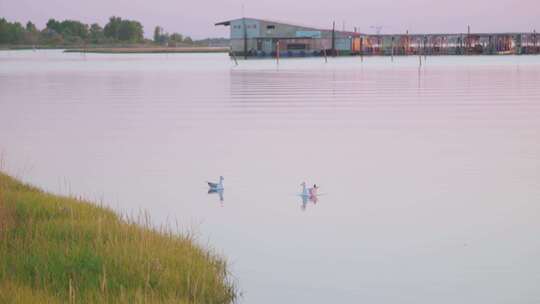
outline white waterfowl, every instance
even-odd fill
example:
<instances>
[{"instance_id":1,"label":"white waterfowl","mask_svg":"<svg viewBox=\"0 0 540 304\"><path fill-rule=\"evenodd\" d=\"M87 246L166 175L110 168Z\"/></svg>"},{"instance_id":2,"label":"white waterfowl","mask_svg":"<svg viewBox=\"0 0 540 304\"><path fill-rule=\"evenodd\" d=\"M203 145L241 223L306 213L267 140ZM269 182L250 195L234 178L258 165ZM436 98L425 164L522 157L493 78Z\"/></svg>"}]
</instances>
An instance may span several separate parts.
<instances>
[{"instance_id":1,"label":"white waterfowl","mask_svg":"<svg viewBox=\"0 0 540 304\"><path fill-rule=\"evenodd\" d=\"M312 188L309 188L309 195L312 197L314 197L318 195L317 191L319 187L315 184L314 184Z\"/></svg>"},{"instance_id":2,"label":"white waterfowl","mask_svg":"<svg viewBox=\"0 0 540 304\"><path fill-rule=\"evenodd\" d=\"M315 197L319 195L318 192L319 187L315 184L311 187L308 188L305 182L302 182L301 187L302 185L302 191L300 194L300 196L307 197Z\"/></svg>"}]
</instances>

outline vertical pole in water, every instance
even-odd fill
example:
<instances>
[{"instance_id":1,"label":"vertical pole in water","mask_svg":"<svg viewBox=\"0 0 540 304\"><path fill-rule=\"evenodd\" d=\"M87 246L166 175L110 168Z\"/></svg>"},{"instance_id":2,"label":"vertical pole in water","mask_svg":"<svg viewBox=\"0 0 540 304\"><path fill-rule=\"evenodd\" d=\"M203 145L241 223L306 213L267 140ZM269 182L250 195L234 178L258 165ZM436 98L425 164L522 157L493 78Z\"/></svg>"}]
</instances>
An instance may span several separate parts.
<instances>
[{"instance_id":1,"label":"vertical pole in water","mask_svg":"<svg viewBox=\"0 0 540 304\"><path fill-rule=\"evenodd\" d=\"M396 37L392 36L391 41L391 59L392 63L394 59L394 42L395 38Z\"/></svg>"},{"instance_id":2,"label":"vertical pole in water","mask_svg":"<svg viewBox=\"0 0 540 304\"><path fill-rule=\"evenodd\" d=\"M335 52L336 54L335 49L335 21L333 21L332 36L332 56L335 57Z\"/></svg>"},{"instance_id":3,"label":"vertical pole in water","mask_svg":"<svg viewBox=\"0 0 540 304\"><path fill-rule=\"evenodd\" d=\"M471 45L471 40L470 33L471 35L470 26L469 24L468 27L466 42L466 54L469 54Z\"/></svg>"},{"instance_id":4,"label":"vertical pole in water","mask_svg":"<svg viewBox=\"0 0 540 304\"><path fill-rule=\"evenodd\" d=\"M236 66L238 66L238 62L235 54L231 47L230 53L234 61Z\"/></svg>"},{"instance_id":5,"label":"vertical pole in water","mask_svg":"<svg viewBox=\"0 0 540 304\"><path fill-rule=\"evenodd\" d=\"M422 60L421 43L421 39L419 42L417 37L418 46L418 50L417 53L418 51L419 63L419 70L422 66Z\"/></svg>"},{"instance_id":6,"label":"vertical pole in water","mask_svg":"<svg viewBox=\"0 0 540 304\"><path fill-rule=\"evenodd\" d=\"M537 35L536 30L533 30L533 47L534 45L533 51L536 53L540 52L539 51L537 48Z\"/></svg>"},{"instance_id":7,"label":"vertical pole in water","mask_svg":"<svg viewBox=\"0 0 540 304\"><path fill-rule=\"evenodd\" d=\"M360 37L360 50L361 62L363 62L363 37Z\"/></svg>"},{"instance_id":8,"label":"vertical pole in water","mask_svg":"<svg viewBox=\"0 0 540 304\"><path fill-rule=\"evenodd\" d=\"M424 61L427 61L427 48L428 36L424 36L424 42L423 51L424 57Z\"/></svg>"},{"instance_id":9,"label":"vertical pole in water","mask_svg":"<svg viewBox=\"0 0 540 304\"><path fill-rule=\"evenodd\" d=\"M276 64L279 65L280 53L280 43L279 39L276 43Z\"/></svg>"},{"instance_id":10,"label":"vertical pole in water","mask_svg":"<svg viewBox=\"0 0 540 304\"><path fill-rule=\"evenodd\" d=\"M326 49L323 49L323 56L324 54L325 63L329 62L328 61L327 57L327 53Z\"/></svg>"},{"instance_id":11,"label":"vertical pole in water","mask_svg":"<svg viewBox=\"0 0 540 304\"><path fill-rule=\"evenodd\" d=\"M243 18L243 23L244 39L244 59L247 59L247 51L248 47L247 44L247 31L245 18Z\"/></svg>"},{"instance_id":12,"label":"vertical pole in water","mask_svg":"<svg viewBox=\"0 0 540 304\"><path fill-rule=\"evenodd\" d=\"M409 36L409 32L410 31L406 30L406 45L404 50L405 54L405 55L409 55L410 45Z\"/></svg>"}]
</instances>

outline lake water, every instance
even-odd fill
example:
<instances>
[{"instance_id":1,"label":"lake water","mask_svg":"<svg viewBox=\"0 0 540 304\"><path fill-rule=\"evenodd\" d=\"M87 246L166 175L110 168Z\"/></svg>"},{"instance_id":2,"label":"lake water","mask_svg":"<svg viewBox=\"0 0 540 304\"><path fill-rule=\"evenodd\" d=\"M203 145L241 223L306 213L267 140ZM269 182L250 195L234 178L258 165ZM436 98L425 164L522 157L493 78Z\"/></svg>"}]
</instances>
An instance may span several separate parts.
<instances>
[{"instance_id":1,"label":"lake water","mask_svg":"<svg viewBox=\"0 0 540 304\"><path fill-rule=\"evenodd\" d=\"M417 57L377 58L330 58L327 64L320 58L282 60L278 68L273 60L240 61L237 68L225 54L86 55L47 51L4 51L0 53L0 153L5 170L52 192L81 195L129 214L146 209L157 224L180 222L180 226L196 230L200 243L227 257L244 295L243 303L540 303L540 57L429 57L420 70ZM304 204L299 196L301 181L321 186L318 201ZM221 174L225 177L223 203L217 194L208 194L205 180L217 180Z\"/></svg>"}]
</instances>

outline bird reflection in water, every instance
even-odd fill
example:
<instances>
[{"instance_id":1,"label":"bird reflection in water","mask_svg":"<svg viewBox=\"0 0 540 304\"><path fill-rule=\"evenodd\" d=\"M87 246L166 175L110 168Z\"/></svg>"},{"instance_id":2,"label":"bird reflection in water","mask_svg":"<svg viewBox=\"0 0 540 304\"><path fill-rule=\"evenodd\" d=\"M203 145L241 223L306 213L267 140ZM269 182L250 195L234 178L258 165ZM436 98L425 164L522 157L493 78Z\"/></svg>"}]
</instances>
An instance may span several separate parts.
<instances>
[{"instance_id":1,"label":"bird reflection in water","mask_svg":"<svg viewBox=\"0 0 540 304\"><path fill-rule=\"evenodd\" d=\"M302 201L301 210L305 211L309 202L313 203L314 205L317 204L318 200L318 191L319 187L315 184L311 188L307 188L306 183L304 182L300 185L304 188L302 188L302 193L298 194L300 195Z\"/></svg>"},{"instance_id":2,"label":"bird reflection in water","mask_svg":"<svg viewBox=\"0 0 540 304\"><path fill-rule=\"evenodd\" d=\"M222 189L209 189L208 192L208 194L217 194L219 197L220 203L222 207L224 203L224 190Z\"/></svg>"},{"instance_id":3,"label":"bird reflection in water","mask_svg":"<svg viewBox=\"0 0 540 304\"><path fill-rule=\"evenodd\" d=\"M224 199L223 195L224 189L223 180L224 182L224 177L222 176L219 177L219 182L211 182L207 181L207 183L209 187L208 194L218 194L219 196L221 206L223 206Z\"/></svg>"}]
</instances>

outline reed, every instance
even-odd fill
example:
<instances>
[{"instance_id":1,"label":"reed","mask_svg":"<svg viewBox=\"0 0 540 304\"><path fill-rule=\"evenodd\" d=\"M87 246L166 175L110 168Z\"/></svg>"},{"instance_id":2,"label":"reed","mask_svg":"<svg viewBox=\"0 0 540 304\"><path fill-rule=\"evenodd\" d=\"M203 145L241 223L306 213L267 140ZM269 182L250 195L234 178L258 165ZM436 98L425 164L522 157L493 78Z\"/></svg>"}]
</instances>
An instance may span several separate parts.
<instances>
[{"instance_id":1,"label":"reed","mask_svg":"<svg viewBox=\"0 0 540 304\"><path fill-rule=\"evenodd\" d=\"M231 278L226 261L212 252L197 245L190 234L173 232L170 227L152 228L148 214L136 217L118 215L109 209L80 199L54 195L25 184L0 172L0 303L212 303L233 303L239 295L235 283Z\"/></svg>"}]
</instances>

